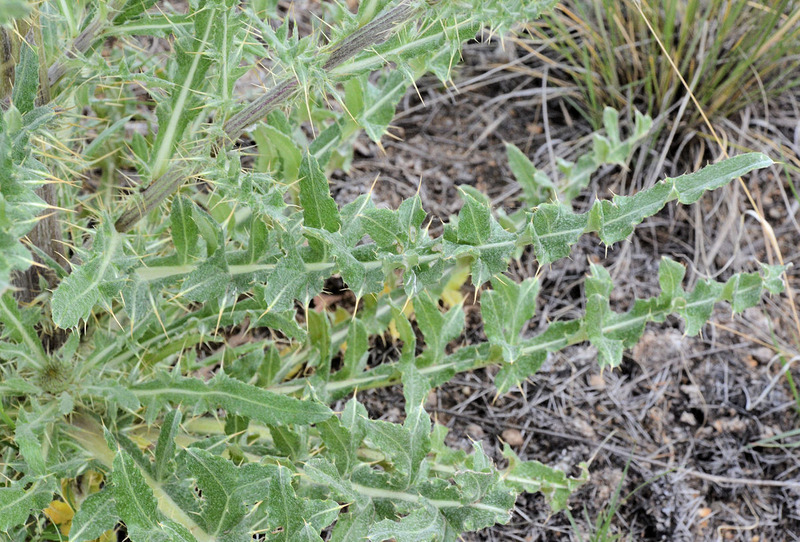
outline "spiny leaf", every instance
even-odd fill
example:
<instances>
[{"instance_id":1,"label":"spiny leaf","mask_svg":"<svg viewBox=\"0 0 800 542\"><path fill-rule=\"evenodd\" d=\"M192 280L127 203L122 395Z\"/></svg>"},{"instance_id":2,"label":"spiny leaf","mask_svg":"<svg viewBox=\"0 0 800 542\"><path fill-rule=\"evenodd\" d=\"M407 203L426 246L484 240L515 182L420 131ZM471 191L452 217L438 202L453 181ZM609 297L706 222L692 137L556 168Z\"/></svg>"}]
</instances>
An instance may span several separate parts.
<instances>
[{"instance_id":1,"label":"spiny leaf","mask_svg":"<svg viewBox=\"0 0 800 542\"><path fill-rule=\"evenodd\" d=\"M458 242L473 245L482 245L488 240L491 233L491 213L488 204L471 191L463 187L460 187L461 194L464 204L458 216L459 220L458 231Z\"/></svg>"},{"instance_id":2,"label":"spiny leaf","mask_svg":"<svg viewBox=\"0 0 800 542\"><path fill-rule=\"evenodd\" d=\"M323 228L330 232L337 231L341 225L341 220L337 206L330 194L328 182L322 169L314 155L307 153L303 157L299 170L300 199L303 209L303 214L305 225L311 228Z\"/></svg>"},{"instance_id":3,"label":"spiny leaf","mask_svg":"<svg viewBox=\"0 0 800 542\"><path fill-rule=\"evenodd\" d=\"M70 542L83 542L97 539L105 532L114 528L120 518L116 509L116 502L112 495L111 486L106 486L98 492L90 495L82 502L72 521L69 537Z\"/></svg>"},{"instance_id":4,"label":"spiny leaf","mask_svg":"<svg viewBox=\"0 0 800 542\"><path fill-rule=\"evenodd\" d=\"M51 305L53 321L59 328L66 329L77 326L81 319L87 319L92 309L102 298L100 287L103 282L116 278L117 272L115 261L121 242L119 235L112 231L108 227L104 227L95 239L92 255L86 263L74 269L72 273L61 282L53 294Z\"/></svg>"},{"instance_id":5,"label":"spiny leaf","mask_svg":"<svg viewBox=\"0 0 800 542\"><path fill-rule=\"evenodd\" d=\"M187 448L184 452L185 461L189 471L195 478L203 494L203 501L202 512L199 517L207 533L216 537L234 528L242 519L247 511L243 502L234 496L239 484L237 469L230 461L204 450L193 448Z\"/></svg>"},{"instance_id":6,"label":"spiny leaf","mask_svg":"<svg viewBox=\"0 0 800 542\"><path fill-rule=\"evenodd\" d=\"M582 465L582 476L578 478L570 478L562 471L545 465L537 461L522 461L506 443L503 450L503 455L509 462L509 466L503 477L506 482L520 491L535 492L540 492L546 497L549 504L554 513L566 508L568 498L577 488L588 480L588 471L585 465Z\"/></svg>"},{"instance_id":7,"label":"spiny leaf","mask_svg":"<svg viewBox=\"0 0 800 542\"><path fill-rule=\"evenodd\" d=\"M438 540L443 540L446 532L446 523L444 518L435 507L426 502L415 510L397 521L386 519L379 522L370 528L368 537L371 541L376 542L393 539L397 542L422 542Z\"/></svg>"},{"instance_id":8,"label":"spiny leaf","mask_svg":"<svg viewBox=\"0 0 800 542\"><path fill-rule=\"evenodd\" d=\"M143 475L132 458L127 452L120 450L115 456L113 461L112 484L112 492L120 518L125 524L129 536L133 542L146 542L156 535L171 542L196 542L194 538L184 526L167 518L159 511L157 502L152 490L147 484Z\"/></svg>"},{"instance_id":9,"label":"spiny leaf","mask_svg":"<svg viewBox=\"0 0 800 542\"><path fill-rule=\"evenodd\" d=\"M41 510L45 508L52 498L53 493L52 488L48 488L43 482L36 482L26 490L18 484L13 484L7 487L0 487L0 531L6 531L25 523L33 510Z\"/></svg>"},{"instance_id":10,"label":"spiny leaf","mask_svg":"<svg viewBox=\"0 0 800 542\"><path fill-rule=\"evenodd\" d=\"M772 160L760 153L750 153L737 156L707 167L697 172L673 179L667 178L648 189L643 190L632 196L614 196L611 201L597 199L588 213L575 214L567 206L560 204L543 204L532 213L528 229L537 259L542 266L569 255L569 249L583 233L597 232L604 243L608 245L624 240L643 219L656 213L667 203L676 199L683 203L693 203L707 190L712 190L725 185L732 179L754 170L772 165Z\"/></svg>"},{"instance_id":11,"label":"spiny leaf","mask_svg":"<svg viewBox=\"0 0 800 542\"><path fill-rule=\"evenodd\" d=\"M193 405L200 410L207 411L220 407L239 415L246 416L267 424L309 424L324 420L333 414L330 409L323 404L276 394L227 377L221 373L207 383L195 378L171 377L161 374L156 380L132 386L131 390L141 403L148 406L147 417L152 421L164 404L169 402Z\"/></svg>"},{"instance_id":12,"label":"spiny leaf","mask_svg":"<svg viewBox=\"0 0 800 542\"><path fill-rule=\"evenodd\" d=\"M12 102L19 112L24 115L34 109L35 102L39 85L39 57L37 51L24 38L20 40L20 58L15 70L15 74L14 85L11 98ZM4 62L10 61L7 57L3 56Z\"/></svg>"},{"instance_id":13,"label":"spiny leaf","mask_svg":"<svg viewBox=\"0 0 800 542\"><path fill-rule=\"evenodd\" d=\"M182 196L177 196L173 199L170 216L171 230L173 242L177 255L177 265L183 265L190 262L193 257L197 255L197 246L199 238L199 231L192 217L192 204L188 199Z\"/></svg>"},{"instance_id":14,"label":"spiny leaf","mask_svg":"<svg viewBox=\"0 0 800 542\"><path fill-rule=\"evenodd\" d=\"M176 146L190 122L202 112L201 90L205 88L205 75L212 63L212 59L208 52L217 25L218 11L209 6L194 12L194 26L195 34L175 41L175 62L177 70L174 76L175 85L169 100L162 101L157 108L159 128L153 147L154 158L151 167L154 179L162 176L166 171L169 161Z\"/></svg>"},{"instance_id":15,"label":"spiny leaf","mask_svg":"<svg viewBox=\"0 0 800 542\"><path fill-rule=\"evenodd\" d=\"M35 368L42 369L47 365L48 360L41 343L33 328L25 322L16 301L11 293L0 294L0 321L4 326L2 331L4 336L21 344L23 356Z\"/></svg>"},{"instance_id":16,"label":"spiny leaf","mask_svg":"<svg viewBox=\"0 0 800 542\"><path fill-rule=\"evenodd\" d=\"M153 469L154 478L158 481L162 481L170 474L175 455L175 439L178 433L182 419L181 410L175 409L168 412L164 419L155 449L155 463Z\"/></svg>"}]
</instances>

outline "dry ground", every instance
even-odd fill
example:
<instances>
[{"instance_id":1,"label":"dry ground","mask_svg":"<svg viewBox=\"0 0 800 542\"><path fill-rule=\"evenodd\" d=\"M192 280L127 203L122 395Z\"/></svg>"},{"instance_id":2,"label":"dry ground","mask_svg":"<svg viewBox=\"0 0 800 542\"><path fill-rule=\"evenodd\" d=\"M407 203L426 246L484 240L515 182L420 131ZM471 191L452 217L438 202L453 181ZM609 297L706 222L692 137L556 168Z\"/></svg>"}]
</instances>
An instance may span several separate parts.
<instances>
[{"instance_id":1,"label":"dry ground","mask_svg":"<svg viewBox=\"0 0 800 542\"><path fill-rule=\"evenodd\" d=\"M577 463L590 460L591 480L569 500L579 532L588 540L592 522L606 510L617 486L622 499L611 531L636 540L800 540L800 452L788 445L767 448L756 441L799 428L800 418L771 343L773 335L788 351L798 352L785 298L765 299L761 306L732 319L728 306L719 306L700 338L684 337L679 319L649 327L640 345L626 355L621 368L600 373L592 347L578 345L554 356L522 389L497 398L490 370L461 376L430 396L428 407L437 420L451 428L450 444L466 448L479 439L499 463L501 440L509 442L521 457L559 466L574 474ZM543 169L551 171L555 156L574 159L586 145L590 129L562 98L571 88L551 88L540 67L509 43L470 44L456 89L442 87L436 80L423 80L402 102L393 132L398 139L384 138L385 153L365 138L360 141L351 171L334 174L333 194L343 204L370 188L377 175L376 199L393 207L420 188L427 212L444 221L459 208L456 185L469 183L490 195L497 206L515 207L518 190L505 161L504 141L514 142ZM774 259L740 186L732 185L686 208L672 204L637 229L632 240L606 251L594 236L585 237L572 251L572 258L541 270L542 288L538 312L529 334L553 320L581 314L582 284L591 257L608 268L616 282L616 310L626 310L634 298L658 294L657 267L662 254L688 264L687 281L708 276L724 280L733 272L757 270L756 262ZM584 209L597 197L629 193L666 175L679 175L719 155L713 144L691 134L662 149L649 140L636 151L629 168L604 167L575 206ZM729 142L766 153L795 165L800 149L797 97L788 96L766 115L755 106L736 118L717 122ZM787 178L799 185L799 174L777 167L747 176L745 182L770 221L787 262L798 262L800 235L798 201L790 195ZM564 512L552 516L542 496L522 496L510 523L468 536L466 540L580 540ZM394 419L401 415L402 396L399 388L361 393L373 416ZM468 327L462 343L483 339L477 306L467 305ZM527 255L512 265L512 273L523 278L537 272L537 263ZM667 133L674 119L664 119Z\"/></svg>"}]
</instances>

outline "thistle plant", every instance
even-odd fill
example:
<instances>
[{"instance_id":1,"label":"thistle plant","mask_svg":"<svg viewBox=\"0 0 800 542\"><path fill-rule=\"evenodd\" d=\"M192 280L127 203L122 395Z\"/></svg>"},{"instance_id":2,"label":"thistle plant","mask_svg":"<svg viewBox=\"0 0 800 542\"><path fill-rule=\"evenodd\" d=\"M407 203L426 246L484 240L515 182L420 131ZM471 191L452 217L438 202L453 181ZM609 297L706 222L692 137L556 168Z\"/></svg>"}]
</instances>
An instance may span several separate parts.
<instances>
[{"instance_id":1,"label":"thistle plant","mask_svg":"<svg viewBox=\"0 0 800 542\"><path fill-rule=\"evenodd\" d=\"M323 540L414 540L457 540L460 534L508 521L518 493L541 492L554 512L566 507L569 495L587 478L586 464L570 473L520 458L506 445L507 468L497 469L478 441L468 453L445 445L446 428L433 422L423 406L430 390L460 373L496 364L498 393L507 393L538 370L549 354L586 341L597 347L600 367L614 367L650 323L678 314L688 334L699 334L717 302L728 302L736 313L758 303L764 291L781 292L780 267L772 266L683 289L684 266L665 257L659 270L660 296L636 300L629 312L613 312L608 301L614 286L605 268L595 263L585 284L586 315L574 320L553 322L539 336L522 336L525 325L534 315L540 284L535 276L518 283L506 274L509 261L528 247L540 265L558 264L582 235L595 234L608 246L624 241L639 223L674 201L685 205L772 160L761 154L743 154L632 195L596 201L587 213L575 213L569 204L600 164L624 161L651 122L641 115L632 136L622 139L612 110L586 159L560 165L564 180L544 179L518 150L509 146L509 158L524 192L525 207L509 217L473 187L461 186L462 208L438 236L431 233L419 194L392 209L379 208L368 193L341 207L331 196L327 175L332 166L347 164L360 130L378 142L391 122L398 101L419 76L431 72L448 83L462 43L485 31L503 34L552 6L550 1L375 0L362 2L357 14L336 3L327 5L306 34L272 2L192 1L186 13L164 12L151 0L70 5L58 1L31 6L31 25L41 30L20 37L13 84L0 124L0 330L0 426L3 442L0 530L8 539L110 540L116 532L138 540ZM466 323L462 304L443 311L439 303L451 272L466 266L479 298L487 343L456 346ZM402 424L370 419L358 391L401 384L406 410ZM314 300L332 276L340 276L357 301L348 314L315 309ZM398 360L370 365L370 340L391 328L403 343ZM46 217L59 213L55 254L24 237ZM255 65L266 66L265 91L247 103L236 81ZM20 292L31 269L38 270L36 288ZM151 55L140 46L147 41L172 47ZM252 137L254 149L240 144L243 134ZM135 122L149 130L127 132Z\"/></svg>"}]
</instances>

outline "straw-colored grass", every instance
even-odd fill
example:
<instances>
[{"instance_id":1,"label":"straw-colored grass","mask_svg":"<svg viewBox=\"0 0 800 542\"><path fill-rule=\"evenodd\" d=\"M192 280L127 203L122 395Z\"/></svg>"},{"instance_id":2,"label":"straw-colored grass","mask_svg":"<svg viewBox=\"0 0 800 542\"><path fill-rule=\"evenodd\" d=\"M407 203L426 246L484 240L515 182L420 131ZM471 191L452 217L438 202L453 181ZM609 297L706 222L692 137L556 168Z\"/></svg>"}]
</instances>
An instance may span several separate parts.
<instances>
[{"instance_id":1,"label":"straw-colored grass","mask_svg":"<svg viewBox=\"0 0 800 542\"><path fill-rule=\"evenodd\" d=\"M747 105L759 101L769 107L769 99L791 89L800 88L800 8L794 0L764 2L741 0L566 0L532 29L533 36L549 43L550 53L546 54L571 83L579 88L574 104L596 127L601 124L603 107L609 106L619 109L633 105L656 117L684 99L685 91L675 71L648 27L648 21L663 43L667 52L691 87L703 111L712 119L731 116ZM690 108L685 119L692 128L703 122L696 108ZM641 3L642 16L636 3Z\"/></svg>"}]
</instances>

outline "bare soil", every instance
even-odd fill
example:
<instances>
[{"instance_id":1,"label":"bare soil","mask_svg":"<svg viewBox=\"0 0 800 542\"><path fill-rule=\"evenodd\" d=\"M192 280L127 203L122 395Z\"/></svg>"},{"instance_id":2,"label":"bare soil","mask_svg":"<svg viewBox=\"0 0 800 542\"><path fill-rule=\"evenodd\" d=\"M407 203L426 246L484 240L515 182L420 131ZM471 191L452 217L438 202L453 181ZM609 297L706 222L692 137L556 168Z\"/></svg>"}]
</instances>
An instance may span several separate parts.
<instances>
[{"instance_id":1,"label":"bare soil","mask_svg":"<svg viewBox=\"0 0 800 542\"><path fill-rule=\"evenodd\" d=\"M569 500L574 527L564 511L553 515L541 495L522 495L510 523L467 536L465 540L585 540L598 534L593 525L603 513L612 515L609 539L664 540L800 540L800 458L798 437L781 439L775 447L758 441L800 428L800 418L773 344L797 357L798 341L785 296L765 299L759 307L732 318L729 307L721 304L699 338L685 337L682 322L674 317L659 325L650 324L639 346L626 354L621 367L600 373L593 348L579 345L557 354L520 389L497 398L491 369L461 376L430 395L428 407L438 422L451 428L449 444L467 449L478 439L500 465L502 442L508 442L523 459L535 459L578 475L577 464L589 461L591 479ZM341 205L370 189L377 176L375 199L393 208L419 189L427 212L443 222L461 206L456 187L467 183L487 193L498 207L516 208L518 190L505 160L504 141L516 143L538 166L552 174L555 156L572 159L588 147L590 128L568 104L569 88L551 87L543 67L525 58L508 41L468 45L455 88L426 78L402 100L392 132L379 146L362 137L351 170L334 174L332 190ZM687 264L687 281L709 276L723 281L734 272L758 270L756 260L777 263L741 187L735 183L686 208L672 204L637 229L632 240L607 249L590 235L573 248L572 257L539 271L542 284L538 311L527 332L533 334L554 320L581 315L582 285L590 259L607 267L616 283L614 309L627 310L634 297L658 295L657 268L662 254ZM719 156L712 144L691 135L662 150L656 141L645 141L626 168L606 167L598 173L574 207L585 210L595 197L628 194L659 179L691 170ZM737 118L717 121L732 143L775 156L778 148L789 166L798 164L797 97L788 96L765 115L754 105ZM800 184L796 169L777 167L749 175L744 181L772 226L786 262L797 262L800 236L798 200L792 197L789 183ZM362 392L359 397L375 417L395 420L402 416L400 388ZM472 294L467 296L468 328L460 343L485 340ZM527 252L509 271L517 279L537 273L538 264ZM619 506L615 513L610 502L619 489ZM797 270L792 271L793 285L800 288ZM796 365L790 371L796 381L800 376Z\"/></svg>"}]
</instances>

